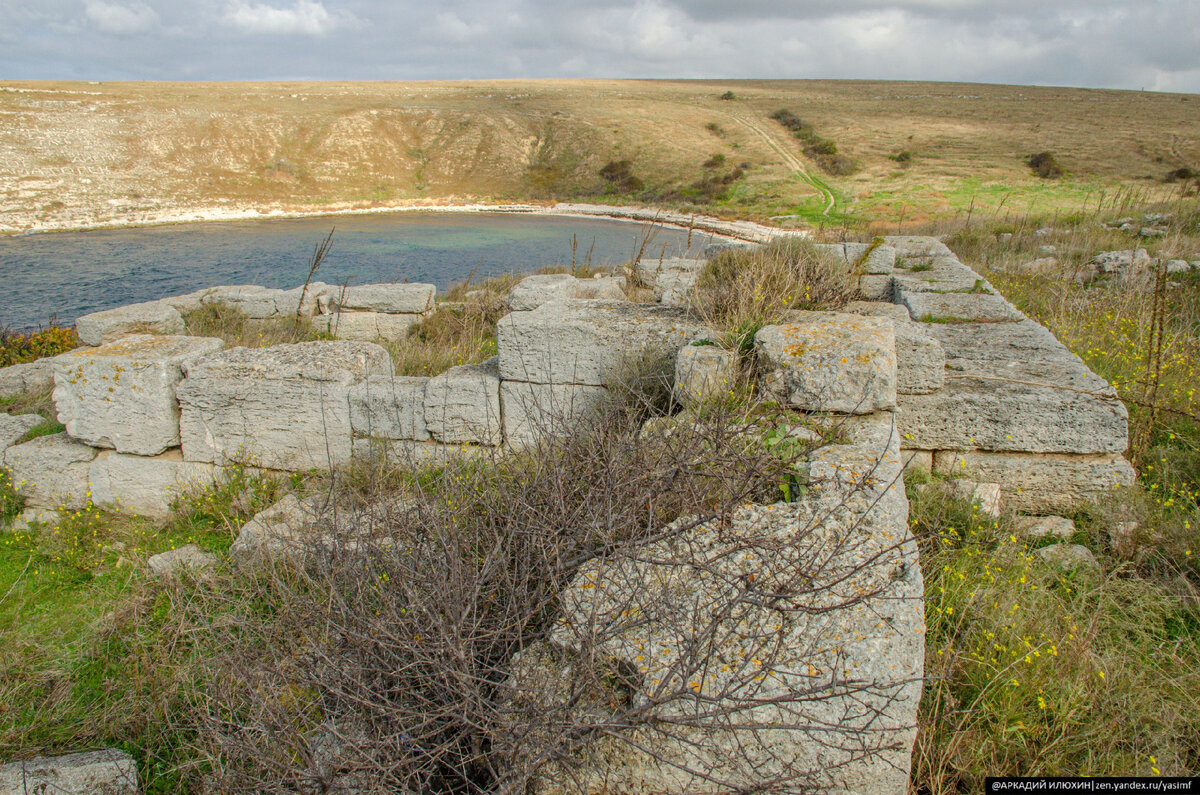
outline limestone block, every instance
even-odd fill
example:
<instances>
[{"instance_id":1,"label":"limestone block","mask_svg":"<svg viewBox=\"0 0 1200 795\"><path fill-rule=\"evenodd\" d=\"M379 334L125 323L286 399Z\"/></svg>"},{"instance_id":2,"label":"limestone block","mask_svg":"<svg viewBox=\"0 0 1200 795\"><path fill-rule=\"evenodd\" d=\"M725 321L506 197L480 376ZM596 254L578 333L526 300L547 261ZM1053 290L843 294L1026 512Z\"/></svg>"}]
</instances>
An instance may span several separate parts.
<instances>
[{"instance_id":1,"label":"limestone block","mask_svg":"<svg viewBox=\"0 0 1200 795\"><path fill-rule=\"evenodd\" d=\"M29 793L52 793L56 795L137 795L140 791L136 763L127 753L111 748L100 750L54 757L37 757L29 760L0 765L0 795L25 795Z\"/></svg>"},{"instance_id":2,"label":"limestone block","mask_svg":"<svg viewBox=\"0 0 1200 795\"><path fill-rule=\"evenodd\" d=\"M352 311L391 314L411 314L420 315L430 311L433 307L436 290L433 284L410 283L382 283L344 287L329 287L323 292L330 297L330 311Z\"/></svg>"},{"instance_id":3,"label":"limestone block","mask_svg":"<svg viewBox=\"0 0 1200 795\"><path fill-rule=\"evenodd\" d=\"M1035 554L1048 564L1064 570L1080 569L1098 571L1100 567L1094 555L1087 547L1076 544L1056 544L1036 549Z\"/></svg>"},{"instance_id":4,"label":"limestone block","mask_svg":"<svg viewBox=\"0 0 1200 795\"><path fill-rule=\"evenodd\" d=\"M298 470L340 465L351 457L350 388L373 375L390 375L393 371L387 351L372 343L343 341L320 341L255 349L237 348L208 356L186 367L186 377L176 388L181 408L180 430L185 460L217 463L246 462L269 469Z\"/></svg>"},{"instance_id":5,"label":"limestone block","mask_svg":"<svg viewBox=\"0 0 1200 795\"><path fill-rule=\"evenodd\" d=\"M952 257L953 253L945 244L933 237L923 236L895 235L884 237L885 243L895 249L897 256L902 256L907 258L920 257L947 256Z\"/></svg>"},{"instance_id":6,"label":"limestone block","mask_svg":"<svg viewBox=\"0 0 1200 795\"><path fill-rule=\"evenodd\" d=\"M802 410L862 414L896 406L896 349L894 325L890 319L829 312L798 312L789 316L790 323L762 328L755 338L764 392L786 404Z\"/></svg>"},{"instance_id":7,"label":"limestone block","mask_svg":"<svg viewBox=\"0 0 1200 795\"><path fill-rule=\"evenodd\" d=\"M360 437L353 440L353 457L359 461L384 462L393 467L405 468L416 471L431 467L440 467L456 461L487 454L488 451L495 452L493 448L476 445L454 445L442 444L430 441L422 442L369 437Z\"/></svg>"},{"instance_id":8,"label":"limestone block","mask_svg":"<svg viewBox=\"0 0 1200 795\"><path fill-rule=\"evenodd\" d=\"M865 299L872 301L892 301L894 294L894 278L889 275L864 275L859 278L859 291Z\"/></svg>"},{"instance_id":9,"label":"limestone block","mask_svg":"<svg viewBox=\"0 0 1200 795\"><path fill-rule=\"evenodd\" d=\"M1026 318L1002 296L981 293L904 293L900 302L908 308L913 319L924 323L999 322L1017 322Z\"/></svg>"},{"instance_id":10,"label":"limestone block","mask_svg":"<svg viewBox=\"0 0 1200 795\"><path fill-rule=\"evenodd\" d=\"M1072 455L1050 454L1038 455L1005 453L940 451L935 456L934 471L998 483L1003 491L1005 508L1029 514L1053 514L1070 513L1119 489L1134 484L1135 474L1132 465L1120 455Z\"/></svg>"},{"instance_id":11,"label":"limestone block","mask_svg":"<svg viewBox=\"0 0 1200 795\"><path fill-rule=\"evenodd\" d=\"M100 453L90 464L89 477L94 505L105 509L125 511L155 519L164 519L171 515L171 502L186 490L207 486L215 482L219 469L213 464L183 460L180 450L173 450L157 456L128 455L107 451Z\"/></svg>"},{"instance_id":12,"label":"limestone block","mask_svg":"<svg viewBox=\"0 0 1200 795\"><path fill-rule=\"evenodd\" d=\"M201 299L202 305L219 304L235 309L251 319L267 319L296 316L298 307L302 316L312 316L316 313L321 294L338 288L319 282L309 283L307 291L303 286L287 290L251 285L220 286L207 289ZM303 296L303 306L299 305Z\"/></svg>"},{"instance_id":13,"label":"limestone block","mask_svg":"<svg viewBox=\"0 0 1200 795\"><path fill-rule=\"evenodd\" d=\"M0 453L14 444L28 432L42 423L44 418L36 414L14 415L0 413Z\"/></svg>"},{"instance_id":14,"label":"limestone block","mask_svg":"<svg viewBox=\"0 0 1200 795\"><path fill-rule=\"evenodd\" d=\"M529 445L549 436L562 435L574 430L579 423L588 421L612 397L605 387L568 384L545 385L513 381L503 381L500 389L505 441L510 446Z\"/></svg>"},{"instance_id":15,"label":"limestone block","mask_svg":"<svg viewBox=\"0 0 1200 795\"><path fill-rule=\"evenodd\" d=\"M895 325L897 364L897 393L902 394L926 394L940 390L944 383L946 357L940 342L927 331L925 327L912 321L906 308L896 304L881 302L857 301L845 306L844 311L870 316L891 318Z\"/></svg>"},{"instance_id":16,"label":"limestone block","mask_svg":"<svg viewBox=\"0 0 1200 795\"><path fill-rule=\"evenodd\" d=\"M1127 411L1120 401L1033 383L998 381L956 376L947 379L943 390L927 395L900 395L899 422L905 445L922 449L959 450L979 449L1004 452L1062 453L1121 453L1127 446Z\"/></svg>"},{"instance_id":17,"label":"limestone block","mask_svg":"<svg viewBox=\"0 0 1200 795\"><path fill-rule=\"evenodd\" d=\"M844 248L844 257L848 263L855 266L863 273L869 275L887 275L892 273L896 256L896 249L892 246L884 244L878 245L863 243L846 243L841 244Z\"/></svg>"},{"instance_id":18,"label":"limestone block","mask_svg":"<svg viewBox=\"0 0 1200 795\"><path fill-rule=\"evenodd\" d=\"M550 301L572 299L627 300L623 289L624 279L620 277L606 277L591 279L579 279L569 274L536 274L527 277L517 284L509 294L508 305L512 311L530 311Z\"/></svg>"},{"instance_id":19,"label":"limestone block","mask_svg":"<svg viewBox=\"0 0 1200 795\"><path fill-rule=\"evenodd\" d=\"M949 493L953 498L969 503L977 508L980 514L994 518L1000 516L1002 492L998 483L982 483L964 479L954 480L947 484Z\"/></svg>"},{"instance_id":20,"label":"limestone block","mask_svg":"<svg viewBox=\"0 0 1200 795\"><path fill-rule=\"evenodd\" d=\"M328 522L327 512L321 501L314 497L299 498L294 494L289 494L273 505L257 514L244 525L230 548L230 557L239 562L271 557L299 545L305 536L310 536L319 532L317 526Z\"/></svg>"},{"instance_id":21,"label":"limestone block","mask_svg":"<svg viewBox=\"0 0 1200 795\"><path fill-rule=\"evenodd\" d=\"M496 445L502 443L503 428L501 418L499 356L481 364L456 367L429 379L425 387L424 406L425 423L429 433L437 441L450 444L473 444Z\"/></svg>"},{"instance_id":22,"label":"limestone block","mask_svg":"<svg viewBox=\"0 0 1200 795\"><path fill-rule=\"evenodd\" d=\"M702 271L707 263L705 259L680 258L640 259L635 266L637 274L642 281L653 288L656 300L668 306L686 306Z\"/></svg>"},{"instance_id":23,"label":"limestone block","mask_svg":"<svg viewBox=\"0 0 1200 795\"><path fill-rule=\"evenodd\" d=\"M924 662L923 584L916 548L907 526L907 504L894 478L864 491L848 475L794 503L742 506L725 520L693 526L659 542L619 549L585 564L561 596L561 620L552 628L547 646L528 649L515 666L512 685L519 698L560 708L582 692L578 719L602 724L621 703L587 685L598 673L589 660L617 663L628 703L670 723L670 733L637 732L623 741L601 735L579 750L570 775L549 765L532 788L536 793L599 792L709 793L770 788L903 795L907 786ZM524 751L555 740L553 722L543 729L548 734L513 749L519 765ZM788 594L783 604L744 597L751 586L767 594ZM841 464L868 464L874 457L867 447ZM727 714L733 709L736 721L708 717Z\"/></svg>"},{"instance_id":24,"label":"limestone block","mask_svg":"<svg viewBox=\"0 0 1200 795\"><path fill-rule=\"evenodd\" d=\"M901 449L901 455L905 471L919 471L931 473L933 469L933 463L934 451L927 450L905 449Z\"/></svg>"},{"instance_id":25,"label":"limestone block","mask_svg":"<svg viewBox=\"0 0 1200 795\"><path fill-rule=\"evenodd\" d=\"M363 311L341 311L313 317L312 323L315 331L332 335L335 339L373 342L378 340L393 341L405 339L411 328L422 320L424 316L413 314L391 314Z\"/></svg>"},{"instance_id":26,"label":"limestone block","mask_svg":"<svg viewBox=\"0 0 1200 795\"><path fill-rule=\"evenodd\" d=\"M161 301L152 301L119 307L82 316L76 320L76 330L81 341L87 345L96 346L115 340L127 334L157 334L180 335L186 333L185 324L178 310L169 304Z\"/></svg>"},{"instance_id":27,"label":"limestone block","mask_svg":"<svg viewBox=\"0 0 1200 795\"><path fill-rule=\"evenodd\" d=\"M97 452L94 448L72 440L64 433L35 438L28 442L8 448L4 454L4 464L11 470L13 485L25 497L27 504L35 507L55 509L62 507L70 509L84 508L89 500L89 467Z\"/></svg>"},{"instance_id":28,"label":"limestone block","mask_svg":"<svg viewBox=\"0 0 1200 795\"><path fill-rule=\"evenodd\" d=\"M203 551L196 544L189 544L182 547L153 555L147 560L147 564L153 576L159 578L168 578L186 570L196 573L214 566L217 562L216 556L211 553Z\"/></svg>"},{"instance_id":29,"label":"limestone block","mask_svg":"<svg viewBox=\"0 0 1200 795\"><path fill-rule=\"evenodd\" d=\"M183 315L193 312L198 311L203 308L203 297L209 293L209 287L182 295L167 297L159 300L173 307Z\"/></svg>"},{"instance_id":30,"label":"limestone block","mask_svg":"<svg viewBox=\"0 0 1200 795\"><path fill-rule=\"evenodd\" d=\"M1032 517L1021 517L1016 523L1018 531L1024 536L1032 538L1043 538L1052 537L1060 539L1070 539L1076 532L1076 526L1073 520L1059 516L1036 516Z\"/></svg>"},{"instance_id":31,"label":"limestone block","mask_svg":"<svg viewBox=\"0 0 1200 795\"><path fill-rule=\"evenodd\" d=\"M511 313L500 320L497 329L501 377L506 380L548 384L580 384L609 387L633 375L661 374L669 379L677 350L703 332L703 326L681 309L619 301L570 301L546 303L531 312Z\"/></svg>"},{"instance_id":32,"label":"limestone block","mask_svg":"<svg viewBox=\"0 0 1200 795\"><path fill-rule=\"evenodd\" d=\"M139 455L156 455L180 443L179 420L180 412L176 396L177 385L182 380L184 367L202 357L220 350L224 344L221 339L137 334L94 348L83 348L60 355L53 360L55 387L53 395L59 418L71 436L91 445Z\"/></svg>"},{"instance_id":33,"label":"limestone block","mask_svg":"<svg viewBox=\"0 0 1200 795\"><path fill-rule=\"evenodd\" d=\"M684 406L693 406L728 395L735 385L739 374L740 358L737 352L729 350L714 343L709 336L705 336L679 349L675 362L675 397Z\"/></svg>"},{"instance_id":34,"label":"limestone block","mask_svg":"<svg viewBox=\"0 0 1200 795\"><path fill-rule=\"evenodd\" d=\"M0 369L0 399L28 393L35 393L51 389L53 385L53 372L51 358L43 358L34 362L12 365Z\"/></svg>"},{"instance_id":35,"label":"limestone block","mask_svg":"<svg viewBox=\"0 0 1200 795\"><path fill-rule=\"evenodd\" d=\"M383 439L425 441L431 438L425 422L425 397L428 378L385 375L375 375L350 388L350 417L352 430L356 436L371 437Z\"/></svg>"},{"instance_id":36,"label":"limestone block","mask_svg":"<svg viewBox=\"0 0 1200 795\"><path fill-rule=\"evenodd\" d=\"M963 292L973 290L982 290L986 293L995 293L994 288L976 272L953 257L946 257L923 261L908 261L905 268L898 265L893 275L895 290L898 298L904 295L926 292L940 293Z\"/></svg>"}]
</instances>

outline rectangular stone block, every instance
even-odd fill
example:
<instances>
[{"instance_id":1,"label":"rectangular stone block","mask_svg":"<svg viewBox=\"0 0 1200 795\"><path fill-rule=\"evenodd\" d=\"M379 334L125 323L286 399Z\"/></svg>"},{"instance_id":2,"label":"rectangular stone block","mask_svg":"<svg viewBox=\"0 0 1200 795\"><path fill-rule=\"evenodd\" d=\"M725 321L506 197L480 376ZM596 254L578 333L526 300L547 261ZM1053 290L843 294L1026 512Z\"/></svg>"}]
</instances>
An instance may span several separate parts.
<instances>
[{"instance_id":1,"label":"rectangular stone block","mask_svg":"<svg viewBox=\"0 0 1200 795\"><path fill-rule=\"evenodd\" d=\"M526 277L513 288L508 297L508 305L512 311L531 311L545 303L556 300L580 299L603 300L627 300L623 289L624 277L609 277L586 279L581 279L565 274L537 274Z\"/></svg>"},{"instance_id":2,"label":"rectangular stone block","mask_svg":"<svg viewBox=\"0 0 1200 795\"><path fill-rule=\"evenodd\" d=\"M6 449L14 444L28 432L42 423L44 418L36 414L16 415L11 415L4 413L0 413L0 455Z\"/></svg>"},{"instance_id":3,"label":"rectangular stone block","mask_svg":"<svg viewBox=\"0 0 1200 795\"><path fill-rule=\"evenodd\" d=\"M372 342L381 340L390 342L405 339L411 328L422 320L424 316L413 314L391 314L363 311L343 311L316 316L311 320L315 331L327 333L339 340L352 340Z\"/></svg>"},{"instance_id":4,"label":"rectangular stone block","mask_svg":"<svg viewBox=\"0 0 1200 795\"><path fill-rule=\"evenodd\" d=\"M1111 495L1115 490L1132 485L1136 476L1132 465L1120 455L1013 454L1009 453L939 451L934 457L934 471L940 474L968 477L974 480L1000 484L1004 506L1010 510L1039 515L1071 513L1089 503Z\"/></svg>"},{"instance_id":5,"label":"rectangular stone block","mask_svg":"<svg viewBox=\"0 0 1200 795\"><path fill-rule=\"evenodd\" d=\"M152 457L105 451L99 454L91 463L89 470L93 503L98 507L110 510L128 512L156 519L164 519L171 515L171 502L187 490L212 485L220 469L213 464L184 461L180 450L172 450L164 454Z\"/></svg>"},{"instance_id":6,"label":"rectangular stone block","mask_svg":"<svg viewBox=\"0 0 1200 795\"><path fill-rule=\"evenodd\" d=\"M1006 452L1123 453L1128 445L1126 408L1120 401L1062 389L1053 386L997 380L987 380L951 374L940 391L926 395L900 395L899 423L904 444L911 448L949 450L981 449Z\"/></svg>"},{"instance_id":7,"label":"rectangular stone block","mask_svg":"<svg viewBox=\"0 0 1200 795\"><path fill-rule=\"evenodd\" d=\"M220 350L224 344L220 339L139 334L128 336L95 348L82 348L61 355L52 360L55 383L53 396L59 419L72 437L91 445L138 455L156 455L180 443L179 419L180 412L175 389L183 377L183 368L191 362Z\"/></svg>"},{"instance_id":8,"label":"rectangular stone block","mask_svg":"<svg viewBox=\"0 0 1200 795\"><path fill-rule=\"evenodd\" d=\"M896 342L893 322L887 318L828 312L792 312L786 324L765 327L758 332L755 339L763 391L786 405L806 411L866 414L882 409L893 409L896 404Z\"/></svg>"},{"instance_id":9,"label":"rectangular stone block","mask_svg":"<svg viewBox=\"0 0 1200 795\"><path fill-rule=\"evenodd\" d=\"M41 757L0 765L0 795L30 795L34 793L60 795L137 795L140 791L136 761L126 753L110 747L102 750L76 753L55 757Z\"/></svg>"},{"instance_id":10,"label":"rectangular stone block","mask_svg":"<svg viewBox=\"0 0 1200 795\"><path fill-rule=\"evenodd\" d=\"M251 319L266 319L295 316L299 307L301 316L313 316L316 312L320 296L333 287L320 282L309 283L307 290L302 286L287 290L251 285L220 286L207 289L200 300L203 305L216 304L228 306L241 312Z\"/></svg>"},{"instance_id":11,"label":"rectangular stone block","mask_svg":"<svg viewBox=\"0 0 1200 795\"><path fill-rule=\"evenodd\" d=\"M424 314L433 308L436 289L433 284L413 283L380 283L375 284L348 286L344 288L335 286L325 288L324 292L329 298L331 311L353 311L392 314Z\"/></svg>"},{"instance_id":12,"label":"rectangular stone block","mask_svg":"<svg viewBox=\"0 0 1200 795\"><path fill-rule=\"evenodd\" d=\"M894 293L894 278L889 275L864 275L859 278L859 291L867 301L892 301Z\"/></svg>"},{"instance_id":13,"label":"rectangular stone block","mask_svg":"<svg viewBox=\"0 0 1200 795\"><path fill-rule=\"evenodd\" d=\"M944 383L946 358L940 342L927 331L925 327L912 321L907 308L893 303L878 301L855 301L844 307L844 311L867 316L891 318L895 325L897 364L897 393L902 394L926 394L940 389Z\"/></svg>"},{"instance_id":14,"label":"rectangular stone block","mask_svg":"<svg viewBox=\"0 0 1200 795\"><path fill-rule=\"evenodd\" d=\"M706 259L680 258L640 259L636 264L636 272L641 281L651 287L654 291L656 301L669 306L686 306L702 271L707 264Z\"/></svg>"},{"instance_id":15,"label":"rectangular stone block","mask_svg":"<svg viewBox=\"0 0 1200 795\"><path fill-rule=\"evenodd\" d=\"M503 379L535 383L578 384L609 386L635 375L659 372L669 379L677 350L706 329L685 311L674 307L637 304L626 301L564 301L545 304L533 311L508 314L498 322L500 373Z\"/></svg>"},{"instance_id":16,"label":"rectangular stone block","mask_svg":"<svg viewBox=\"0 0 1200 795\"><path fill-rule=\"evenodd\" d=\"M499 359L495 357L481 364L456 367L429 379L425 387L424 408L425 424L431 436L437 441L449 444L470 444L497 445L502 443L503 433L499 393L500 389Z\"/></svg>"},{"instance_id":17,"label":"rectangular stone block","mask_svg":"<svg viewBox=\"0 0 1200 795\"><path fill-rule=\"evenodd\" d=\"M963 291L975 289L977 285L994 292L980 275L954 258L950 257L924 261L906 261L903 266L898 265L893 275L897 295L901 296L914 293Z\"/></svg>"},{"instance_id":18,"label":"rectangular stone block","mask_svg":"<svg viewBox=\"0 0 1200 795\"><path fill-rule=\"evenodd\" d=\"M90 499L89 468L97 453L96 449L72 440L64 433L35 438L28 442L8 448L4 454L4 464L11 472L13 485L31 507L53 509L62 508L76 510L85 507Z\"/></svg>"},{"instance_id":19,"label":"rectangular stone block","mask_svg":"<svg viewBox=\"0 0 1200 795\"><path fill-rule=\"evenodd\" d=\"M209 356L188 366L177 391L182 411L180 426L185 460L217 463L242 462L271 469L300 470L341 465L351 457L350 388L373 375L391 375L392 365L386 350L365 342L323 341L255 349L237 348Z\"/></svg>"},{"instance_id":20,"label":"rectangular stone block","mask_svg":"<svg viewBox=\"0 0 1200 795\"><path fill-rule=\"evenodd\" d=\"M1024 315L1001 296L982 293L923 293L902 293L900 302L908 308L913 320L925 323L945 323L984 322L988 323L1017 322L1025 319Z\"/></svg>"},{"instance_id":21,"label":"rectangular stone block","mask_svg":"<svg viewBox=\"0 0 1200 795\"><path fill-rule=\"evenodd\" d=\"M896 250L897 256L910 257L954 257L953 253L945 244L933 237L928 236L895 235L884 238L885 243Z\"/></svg>"},{"instance_id":22,"label":"rectangular stone block","mask_svg":"<svg viewBox=\"0 0 1200 795\"><path fill-rule=\"evenodd\" d=\"M864 275L887 275L892 273L896 256L896 251L894 247L885 244L859 243L848 242L843 244L844 250L844 256L848 263L857 267Z\"/></svg>"},{"instance_id":23,"label":"rectangular stone block","mask_svg":"<svg viewBox=\"0 0 1200 795\"><path fill-rule=\"evenodd\" d=\"M680 348L675 360L675 398L685 406L694 406L729 395L736 385L740 369L740 358L738 353L718 345L710 338L716 335L706 335Z\"/></svg>"},{"instance_id":24,"label":"rectangular stone block","mask_svg":"<svg viewBox=\"0 0 1200 795\"><path fill-rule=\"evenodd\" d=\"M905 472L914 471L921 471L930 474L933 470L934 451L902 448L900 452L900 456L903 463Z\"/></svg>"},{"instance_id":25,"label":"rectangular stone block","mask_svg":"<svg viewBox=\"0 0 1200 795\"><path fill-rule=\"evenodd\" d=\"M119 307L82 316L76 320L76 331L81 341L86 345L97 346L129 334L143 333L181 335L186 333L184 322L179 312L170 304L160 301L152 301Z\"/></svg>"},{"instance_id":26,"label":"rectangular stone block","mask_svg":"<svg viewBox=\"0 0 1200 795\"><path fill-rule=\"evenodd\" d=\"M428 378L385 375L375 375L350 388L350 415L352 430L356 436L373 437L384 439L424 441L431 439L425 420L425 397Z\"/></svg>"},{"instance_id":27,"label":"rectangular stone block","mask_svg":"<svg viewBox=\"0 0 1200 795\"><path fill-rule=\"evenodd\" d=\"M53 372L50 358L43 358L34 362L12 365L0 369L0 398L7 398L23 394L39 392L53 388Z\"/></svg>"},{"instance_id":28,"label":"rectangular stone block","mask_svg":"<svg viewBox=\"0 0 1200 795\"><path fill-rule=\"evenodd\" d=\"M604 387L568 384L549 385L510 381L501 383L501 401L504 420L505 442L509 447L521 447L551 436L565 435L576 429L581 422L586 422L611 399L611 393Z\"/></svg>"},{"instance_id":29,"label":"rectangular stone block","mask_svg":"<svg viewBox=\"0 0 1200 795\"><path fill-rule=\"evenodd\" d=\"M377 463L385 463L389 466L416 471L433 467L442 467L454 462L495 452L494 448L477 445L448 445L430 441L422 442L376 438L356 438L353 442L353 457L358 461Z\"/></svg>"}]
</instances>

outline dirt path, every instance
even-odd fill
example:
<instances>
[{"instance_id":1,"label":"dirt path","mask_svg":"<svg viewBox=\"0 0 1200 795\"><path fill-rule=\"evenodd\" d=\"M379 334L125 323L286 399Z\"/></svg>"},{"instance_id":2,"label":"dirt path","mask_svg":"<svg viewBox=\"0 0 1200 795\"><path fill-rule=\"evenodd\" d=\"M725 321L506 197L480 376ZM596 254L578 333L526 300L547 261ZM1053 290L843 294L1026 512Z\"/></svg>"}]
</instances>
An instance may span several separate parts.
<instances>
[{"instance_id":1,"label":"dirt path","mask_svg":"<svg viewBox=\"0 0 1200 795\"><path fill-rule=\"evenodd\" d=\"M772 150L779 154L786 164L800 175L804 180L818 191L826 202L822 215L827 218L836 205L836 198L832 191L825 187L821 182L810 175L802 160L787 150L769 133L754 123L731 113L719 111L724 115L753 132L763 140Z\"/></svg>"}]
</instances>

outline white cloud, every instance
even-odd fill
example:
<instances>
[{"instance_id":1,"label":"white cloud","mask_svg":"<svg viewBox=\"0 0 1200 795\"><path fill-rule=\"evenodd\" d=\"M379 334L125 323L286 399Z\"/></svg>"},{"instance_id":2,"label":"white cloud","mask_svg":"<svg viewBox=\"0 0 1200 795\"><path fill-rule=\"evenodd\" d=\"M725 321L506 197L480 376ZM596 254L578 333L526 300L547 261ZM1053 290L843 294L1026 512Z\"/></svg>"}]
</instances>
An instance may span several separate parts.
<instances>
[{"instance_id":1,"label":"white cloud","mask_svg":"<svg viewBox=\"0 0 1200 795\"><path fill-rule=\"evenodd\" d=\"M85 14L89 21L102 32L120 35L132 35L146 32L158 25L160 17L153 9L142 3L124 4L104 2L100 0L88 0L85 6Z\"/></svg>"},{"instance_id":2,"label":"white cloud","mask_svg":"<svg viewBox=\"0 0 1200 795\"><path fill-rule=\"evenodd\" d=\"M322 3L315 0L297 0L293 8L280 8L260 3L251 4L238 0L227 5L224 17L225 22L249 33L285 35L299 34L304 35L322 35L332 30L344 21L337 18L328 11Z\"/></svg>"}]
</instances>

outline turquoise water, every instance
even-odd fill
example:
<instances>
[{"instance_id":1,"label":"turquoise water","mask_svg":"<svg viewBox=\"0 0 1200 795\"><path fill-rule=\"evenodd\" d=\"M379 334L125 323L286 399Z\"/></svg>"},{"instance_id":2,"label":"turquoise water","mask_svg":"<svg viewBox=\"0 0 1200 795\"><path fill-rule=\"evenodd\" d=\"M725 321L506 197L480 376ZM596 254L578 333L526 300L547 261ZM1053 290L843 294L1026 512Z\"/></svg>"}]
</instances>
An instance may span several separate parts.
<instances>
[{"instance_id":1,"label":"turquoise water","mask_svg":"<svg viewBox=\"0 0 1200 795\"><path fill-rule=\"evenodd\" d=\"M335 229L333 248L316 279L324 282L357 284L388 281L430 282L443 289L475 272L475 280L508 272L525 273L550 265L570 265L573 235L576 243L575 260L600 265L618 265L635 256L646 234L653 234L645 253L681 255L689 248L687 231L617 221L498 213L396 213L379 215L207 223L0 238L0 328L29 329L55 322L65 325L90 312L226 284L257 284L272 287L293 287L303 284L313 247ZM698 252L709 239L698 233L691 236L691 251Z\"/></svg>"}]
</instances>

